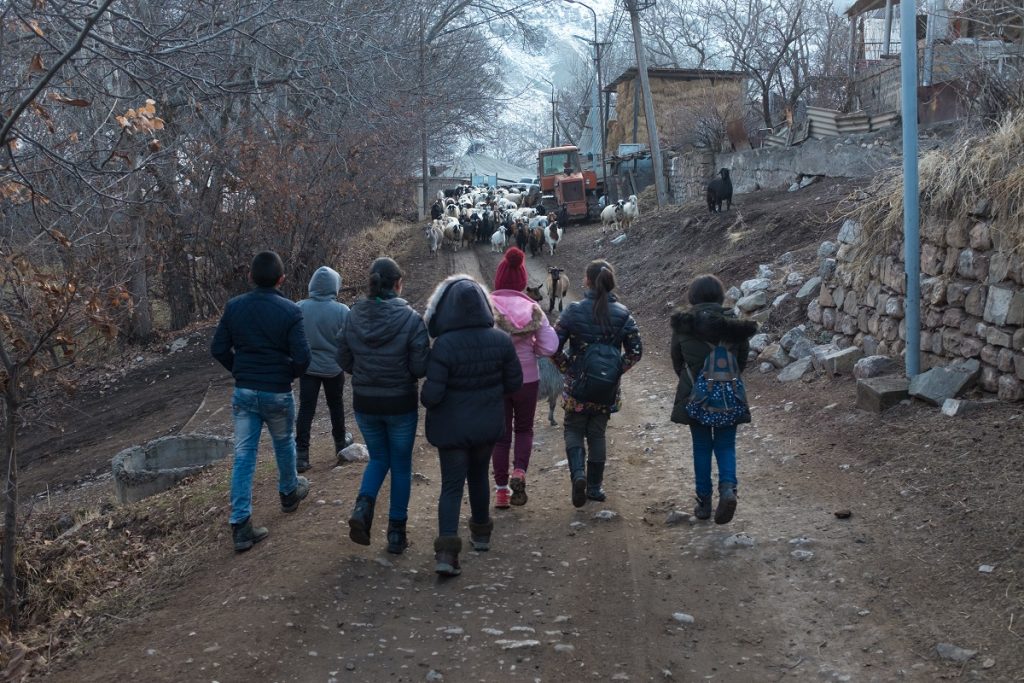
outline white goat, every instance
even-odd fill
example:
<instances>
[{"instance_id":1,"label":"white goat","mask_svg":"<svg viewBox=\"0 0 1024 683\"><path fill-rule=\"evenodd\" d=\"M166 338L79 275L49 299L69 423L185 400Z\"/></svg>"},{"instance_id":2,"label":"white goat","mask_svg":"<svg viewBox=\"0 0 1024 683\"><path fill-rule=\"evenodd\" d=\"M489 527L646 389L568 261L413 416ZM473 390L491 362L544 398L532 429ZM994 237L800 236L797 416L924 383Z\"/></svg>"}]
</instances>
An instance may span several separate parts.
<instances>
[{"instance_id":1,"label":"white goat","mask_svg":"<svg viewBox=\"0 0 1024 683\"><path fill-rule=\"evenodd\" d=\"M441 219L436 219L431 224L424 227L424 232L427 242L429 251L432 257L437 257L439 249L444 237Z\"/></svg>"},{"instance_id":2,"label":"white goat","mask_svg":"<svg viewBox=\"0 0 1024 683\"><path fill-rule=\"evenodd\" d=\"M550 255L553 256L556 248L563 235L563 228L559 227L557 223L551 223L544 231L544 238L549 248Z\"/></svg>"},{"instance_id":3,"label":"white goat","mask_svg":"<svg viewBox=\"0 0 1024 683\"><path fill-rule=\"evenodd\" d=\"M624 214L623 208L620 202L616 202L605 207L601 212L602 230L603 235L606 231L610 225L614 231L618 231L620 221L622 221Z\"/></svg>"},{"instance_id":4,"label":"white goat","mask_svg":"<svg viewBox=\"0 0 1024 683\"><path fill-rule=\"evenodd\" d=\"M631 195L628 199L622 206L622 216L621 221L623 231L628 230L631 226L633 222L639 218L639 213L638 200L636 195Z\"/></svg>"},{"instance_id":5,"label":"white goat","mask_svg":"<svg viewBox=\"0 0 1024 683\"><path fill-rule=\"evenodd\" d=\"M500 253L504 251L507 241L507 232L505 226L499 226L497 230L491 235L491 251Z\"/></svg>"}]
</instances>

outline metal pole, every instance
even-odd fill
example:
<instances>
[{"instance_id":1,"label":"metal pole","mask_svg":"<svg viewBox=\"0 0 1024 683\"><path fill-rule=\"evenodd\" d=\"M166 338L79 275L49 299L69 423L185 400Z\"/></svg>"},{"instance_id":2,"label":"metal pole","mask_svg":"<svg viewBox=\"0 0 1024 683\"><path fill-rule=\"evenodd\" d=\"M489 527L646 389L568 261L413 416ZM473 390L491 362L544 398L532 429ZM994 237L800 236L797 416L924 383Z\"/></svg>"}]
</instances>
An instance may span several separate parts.
<instances>
[{"instance_id":1,"label":"metal pole","mask_svg":"<svg viewBox=\"0 0 1024 683\"><path fill-rule=\"evenodd\" d=\"M917 68L916 5L911 2L904 2L900 4L901 36L901 93L904 193L904 254L906 281L905 319L906 323L906 368L908 377L913 378L920 372L920 257L917 92L918 75Z\"/></svg>"},{"instance_id":2,"label":"metal pole","mask_svg":"<svg viewBox=\"0 0 1024 683\"><path fill-rule=\"evenodd\" d=\"M427 114L428 108L425 101L426 86L425 67L426 50L424 16L421 11L419 19L419 79L421 108L420 141L421 149L422 199L419 213L419 220L425 220L430 205L429 186L428 144L428 121Z\"/></svg>"},{"instance_id":3,"label":"metal pole","mask_svg":"<svg viewBox=\"0 0 1024 683\"><path fill-rule=\"evenodd\" d=\"M658 207L668 204L661 154L660 143L658 136L656 118L651 94L645 54L639 22L636 0L626 0L626 5L630 15L639 76L643 95L649 142L652 159Z\"/></svg>"},{"instance_id":4,"label":"metal pole","mask_svg":"<svg viewBox=\"0 0 1024 683\"><path fill-rule=\"evenodd\" d=\"M552 83L551 96L551 106L552 104L551 119L552 130L551 139L551 147L555 147L557 143L556 142L556 103L554 86Z\"/></svg>"}]
</instances>

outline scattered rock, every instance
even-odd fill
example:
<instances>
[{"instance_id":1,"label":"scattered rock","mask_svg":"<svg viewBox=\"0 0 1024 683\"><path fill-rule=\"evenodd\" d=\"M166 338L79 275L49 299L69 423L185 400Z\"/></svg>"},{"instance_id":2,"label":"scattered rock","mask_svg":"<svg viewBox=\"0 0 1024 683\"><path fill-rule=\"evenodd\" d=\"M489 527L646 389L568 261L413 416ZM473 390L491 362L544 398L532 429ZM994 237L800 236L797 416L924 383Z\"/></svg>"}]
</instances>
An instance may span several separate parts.
<instances>
[{"instance_id":1,"label":"scattered rock","mask_svg":"<svg viewBox=\"0 0 1024 683\"><path fill-rule=\"evenodd\" d=\"M771 280L767 278L754 278L756 279L747 280L741 283L740 288L744 295L749 295L755 292L767 290L771 287Z\"/></svg>"},{"instance_id":2,"label":"scattered rock","mask_svg":"<svg viewBox=\"0 0 1024 683\"><path fill-rule=\"evenodd\" d=\"M766 362L771 363L774 367L779 369L783 368L790 363L790 359L779 343L772 343L759 354L757 358L759 362Z\"/></svg>"},{"instance_id":3,"label":"scattered rock","mask_svg":"<svg viewBox=\"0 0 1024 683\"><path fill-rule=\"evenodd\" d=\"M798 182L794 182L789 186L788 191L789 192L795 192L802 188L800 188L800 184Z\"/></svg>"},{"instance_id":4,"label":"scattered rock","mask_svg":"<svg viewBox=\"0 0 1024 683\"><path fill-rule=\"evenodd\" d=\"M789 351L789 355L795 360L798 360L806 358L811 358L815 347L814 343L809 339L804 338L797 341Z\"/></svg>"},{"instance_id":5,"label":"scattered rock","mask_svg":"<svg viewBox=\"0 0 1024 683\"><path fill-rule=\"evenodd\" d=\"M856 408L871 412L881 413L907 399L910 381L904 378L889 376L858 380L857 385L857 395Z\"/></svg>"},{"instance_id":6,"label":"scattered rock","mask_svg":"<svg viewBox=\"0 0 1024 683\"><path fill-rule=\"evenodd\" d=\"M839 519L849 519L852 515L852 511L848 509L842 509L834 512L834 516Z\"/></svg>"},{"instance_id":7,"label":"scattered rock","mask_svg":"<svg viewBox=\"0 0 1024 683\"><path fill-rule=\"evenodd\" d=\"M785 287L797 287L803 284L806 279L802 273L794 271L788 274L785 280Z\"/></svg>"},{"instance_id":8,"label":"scattered rock","mask_svg":"<svg viewBox=\"0 0 1024 683\"><path fill-rule=\"evenodd\" d=\"M695 623L694 617L686 613L678 612L672 614L672 618L677 622L683 624L691 624Z\"/></svg>"},{"instance_id":9,"label":"scattered rock","mask_svg":"<svg viewBox=\"0 0 1024 683\"><path fill-rule=\"evenodd\" d=\"M733 301L738 301L743 295L743 291L733 285L726 293L726 298Z\"/></svg>"},{"instance_id":10,"label":"scattered rock","mask_svg":"<svg viewBox=\"0 0 1024 683\"><path fill-rule=\"evenodd\" d=\"M799 300L805 300L811 297L817 297L822 280L820 276L815 276L805 282L801 288L797 291L796 298Z\"/></svg>"},{"instance_id":11,"label":"scattered rock","mask_svg":"<svg viewBox=\"0 0 1024 683\"><path fill-rule=\"evenodd\" d=\"M854 345L847 348L827 354L823 360L825 371L833 375L851 374L857 361L863 357L863 351Z\"/></svg>"},{"instance_id":12,"label":"scattered rock","mask_svg":"<svg viewBox=\"0 0 1024 683\"><path fill-rule=\"evenodd\" d=\"M614 511L605 509L598 512L594 515L594 519L605 520L612 520L618 517L618 513Z\"/></svg>"},{"instance_id":13,"label":"scattered rock","mask_svg":"<svg viewBox=\"0 0 1024 683\"><path fill-rule=\"evenodd\" d=\"M862 228L860 224L851 219L847 219L840 228L838 239L840 243L849 244L856 244L860 239L862 235Z\"/></svg>"},{"instance_id":14,"label":"scattered rock","mask_svg":"<svg viewBox=\"0 0 1024 683\"><path fill-rule=\"evenodd\" d=\"M355 443L345 448L337 453L339 462L349 463L354 462L364 462L369 460L369 452L364 444Z\"/></svg>"},{"instance_id":15,"label":"scattered rock","mask_svg":"<svg viewBox=\"0 0 1024 683\"><path fill-rule=\"evenodd\" d=\"M747 548L755 546L755 539L745 533L741 532L725 538L723 544L727 547L734 547Z\"/></svg>"},{"instance_id":16,"label":"scattered rock","mask_svg":"<svg viewBox=\"0 0 1024 683\"><path fill-rule=\"evenodd\" d=\"M830 278L837 268L838 263L835 258L826 258L821 261L819 269L819 276L824 279Z\"/></svg>"},{"instance_id":17,"label":"scattered rock","mask_svg":"<svg viewBox=\"0 0 1024 683\"><path fill-rule=\"evenodd\" d=\"M767 278L769 279L774 277L774 271L769 265L765 264L758 265L758 278Z\"/></svg>"},{"instance_id":18,"label":"scattered rock","mask_svg":"<svg viewBox=\"0 0 1024 683\"><path fill-rule=\"evenodd\" d=\"M994 572L995 568L993 565L983 564L978 567L978 572L990 574Z\"/></svg>"},{"instance_id":19,"label":"scattered rock","mask_svg":"<svg viewBox=\"0 0 1024 683\"><path fill-rule=\"evenodd\" d=\"M962 663L968 661L977 655L977 651L963 648L957 646L949 643L938 643L935 648L937 653L942 659Z\"/></svg>"},{"instance_id":20,"label":"scattered rock","mask_svg":"<svg viewBox=\"0 0 1024 683\"><path fill-rule=\"evenodd\" d=\"M795 261L795 256L792 252L788 251L780 256L777 260L781 265L787 265Z\"/></svg>"},{"instance_id":21,"label":"scattered rock","mask_svg":"<svg viewBox=\"0 0 1024 683\"><path fill-rule=\"evenodd\" d=\"M768 362L762 362L759 366L759 372L762 374L767 374L772 372L776 369L774 365Z\"/></svg>"},{"instance_id":22,"label":"scattered rock","mask_svg":"<svg viewBox=\"0 0 1024 683\"><path fill-rule=\"evenodd\" d=\"M188 344L188 339L183 337L182 338L178 338L171 342L168 349L170 353L175 353L184 349Z\"/></svg>"},{"instance_id":23,"label":"scattered rock","mask_svg":"<svg viewBox=\"0 0 1024 683\"><path fill-rule=\"evenodd\" d=\"M788 543L791 545L801 547L811 545L815 542L814 539L802 536L790 539Z\"/></svg>"},{"instance_id":24,"label":"scattered rock","mask_svg":"<svg viewBox=\"0 0 1024 683\"><path fill-rule=\"evenodd\" d=\"M865 379L893 374L899 371L899 364L893 359L887 356L881 355L873 355L862 358L855 363L853 370L854 377L858 379Z\"/></svg>"},{"instance_id":25,"label":"scattered rock","mask_svg":"<svg viewBox=\"0 0 1024 683\"><path fill-rule=\"evenodd\" d=\"M554 651L560 653L573 653L575 649L574 645L562 643L558 643L554 645Z\"/></svg>"},{"instance_id":26,"label":"scattered rock","mask_svg":"<svg viewBox=\"0 0 1024 683\"><path fill-rule=\"evenodd\" d=\"M946 367L936 367L918 375L910 381L909 395L936 406L941 406L947 398L955 398L973 385L981 374L980 362L973 358L958 362Z\"/></svg>"},{"instance_id":27,"label":"scattered rock","mask_svg":"<svg viewBox=\"0 0 1024 683\"><path fill-rule=\"evenodd\" d=\"M617 246L622 244L626 241L627 237L625 234L621 234L610 241L611 244Z\"/></svg>"},{"instance_id":28,"label":"scattered rock","mask_svg":"<svg viewBox=\"0 0 1024 683\"><path fill-rule=\"evenodd\" d=\"M990 669L994 667L996 663L996 659L990 657L983 660L982 665L981 665L983 669Z\"/></svg>"},{"instance_id":29,"label":"scattered rock","mask_svg":"<svg viewBox=\"0 0 1024 683\"><path fill-rule=\"evenodd\" d=\"M750 338L749 345L750 349L757 353L759 353L765 349L771 342L771 337L765 333L759 333Z\"/></svg>"},{"instance_id":30,"label":"scattered rock","mask_svg":"<svg viewBox=\"0 0 1024 683\"><path fill-rule=\"evenodd\" d=\"M831 241L825 240L827 241L822 242L818 249L817 254L819 258L827 258L834 257L838 250L838 245Z\"/></svg>"},{"instance_id":31,"label":"scattered rock","mask_svg":"<svg viewBox=\"0 0 1024 683\"><path fill-rule=\"evenodd\" d=\"M804 176L799 182L800 189L805 188L817 182L821 179L821 176Z\"/></svg>"},{"instance_id":32,"label":"scattered rock","mask_svg":"<svg viewBox=\"0 0 1024 683\"><path fill-rule=\"evenodd\" d=\"M684 522L689 522L690 516L689 514L679 510L671 510L668 514L665 520L665 524L671 526Z\"/></svg>"},{"instance_id":33,"label":"scattered rock","mask_svg":"<svg viewBox=\"0 0 1024 683\"><path fill-rule=\"evenodd\" d=\"M438 683L443 682L444 678L443 674L435 670L431 669L425 676L425 680L429 683Z\"/></svg>"},{"instance_id":34,"label":"scattered rock","mask_svg":"<svg viewBox=\"0 0 1024 683\"><path fill-rule=\"evenodd\" d=\"M805 561L810 559L814 557L814 552L808 550L799 549L791 551L790 555L794 558L801 561Z\"/></svg>"},{"instance_id":35,"label":"scattered rock","mask_svg":"<svg viewBox=\"0 0 1024 683\"><path fill-rule=\"evenodd\" d=\"M541 645L540 641L532 639L528 639L524 640L498 640L494 642L504 650L514 650L531 648Z\"/></svg>"},{"instance_id":36,"label":"scattered rock","mask_svg":"<svg viewBox=\"0 0 1024 683\"><path fill-rule=\"evenodd\" d=\"M804 358L794 362L782 369L778 376L779 382L790 382L799 380L812 370L812 363L810 358Z\"/></svg>"},{"instance_id":37,"label":"scattered rock","mask_svg":"<svg viewBox=\"0 0 1024 683\"><path fill-rule=\"evenodd\" d=\"M783 335L779 342L779 343L784 350L788 352L799 339L806 339L806 334L803 326L799 326L791 329Z\"/></svg>"},{"instance_id":38,"label":"scattered rock","mask_svg":"<svg viewBox=\"0 0 1024 683\"><path fill-rule=\"evenodd\" d=\"M748 313L767 306L767 296L765 291L757 291L741 298L736 303L736 307L743 312Z\"/></svg>"}]
</instances>

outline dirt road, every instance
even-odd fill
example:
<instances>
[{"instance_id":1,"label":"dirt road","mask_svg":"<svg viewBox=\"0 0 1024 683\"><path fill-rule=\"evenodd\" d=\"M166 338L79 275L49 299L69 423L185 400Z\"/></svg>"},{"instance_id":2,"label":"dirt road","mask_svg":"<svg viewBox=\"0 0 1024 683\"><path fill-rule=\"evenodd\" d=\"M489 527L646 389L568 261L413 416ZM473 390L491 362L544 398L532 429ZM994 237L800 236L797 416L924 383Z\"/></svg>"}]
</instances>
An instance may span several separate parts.
<instances>
[{"instance_id":1,"label":"dirt road","mask_svg":"<svg viewBox=\"0 0 1024 683\"><path fill-rule=\"evenodd\" d=\"M279 513L270 458L263 456L254 509L272 535L253 551L235 556L226 531L199 571L157 608L89 648L50 678L56 681L387 681L721 680L732 681L811 680L857 681L932 680L949 671L922 647L896 594L879 556L893 549L868 522L874 518L861 478L849 475L850 450L823 451L815 424L825 424L834 407L810 401L802 405L762 378L751 377L755 424L739 432L740 504L736 518L728 526L691 522L686 514L667 524L670 512L693 507L688 433L667 421L675 384L667 353L667 324L663 320L640 321L647 348L642 363L624 377L625 408L611 420L606 502L572 508L561 431L539 416L526 507L494 511L495 531L490 553L465 552L462 577L442 581L431 571L439 478L435 452L420 435L415 450L409 550L398 558L384 553L386 495L381 496L370 549L349 542L345 523L362 473L356 465L332 469L314 450L313 491L296 515ZM464 271L490 282L499 256L479 247L432 259L417 256L406 263L409 299L421 304L442 275ZM586 261L596 252L592 228L567 235L557 257L528 258L531 281L540 281L548 265L567 267L576 296ZM223 414L208 408L201 418L207 426L226 425ZM831 513L839 507L853 507L853 518L841 521Z\"/></svg>"}]
</instances>

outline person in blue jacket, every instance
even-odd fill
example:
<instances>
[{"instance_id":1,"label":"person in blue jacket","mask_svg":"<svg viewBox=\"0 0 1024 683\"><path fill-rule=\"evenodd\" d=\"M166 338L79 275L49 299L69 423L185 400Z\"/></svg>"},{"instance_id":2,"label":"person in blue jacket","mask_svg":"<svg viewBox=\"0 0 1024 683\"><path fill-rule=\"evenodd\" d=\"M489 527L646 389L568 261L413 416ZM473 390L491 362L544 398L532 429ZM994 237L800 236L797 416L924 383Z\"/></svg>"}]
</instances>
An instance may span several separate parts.
<instances>
[{"instance_id":1,"label":"person in blue jacket","mask_svg":"<svg viewBox=\"0 0 1024 683\"><path fill-rule=\"evenodd\" d=\"M235 437L235 448L231 486L231 522L235 552L246 551L269 534L266 528L253 526L251 522L252 488L260 436L265 423L271 436L278 469L280 503L284 512L294 512L310 490L308 481L296 473L295 408L291 389L293 380L304 373L310 362L310 352L303 326L301 309L278 289L285 279L283 262L275 252L265 250L255 256L249 273L254 289L229 301L213 336L210 353L235 377L235 387L232 400Z\"/></svg>"}]
</instances>

